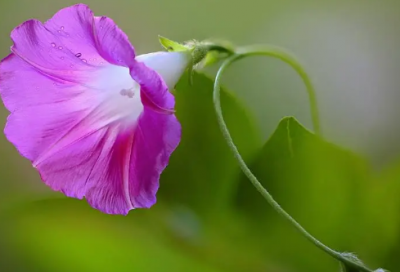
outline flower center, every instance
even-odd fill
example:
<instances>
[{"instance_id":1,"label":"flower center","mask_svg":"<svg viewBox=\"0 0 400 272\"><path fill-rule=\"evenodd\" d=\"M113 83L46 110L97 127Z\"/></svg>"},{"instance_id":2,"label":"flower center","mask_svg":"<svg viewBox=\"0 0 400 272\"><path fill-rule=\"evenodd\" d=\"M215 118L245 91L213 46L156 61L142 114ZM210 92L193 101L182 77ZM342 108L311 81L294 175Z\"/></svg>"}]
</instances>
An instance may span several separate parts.
<instances>
[{"instance_id":1,"label":"flower center","mask_svg":"<svg viewBox=\"0 0 400 272\"><path fill-rule=\"evenodd\" d=\"M116 120L125 121L131 124L136 122L143 111L144 108L141 100L139 84L132 79L128 68L118 66L110 65L101 69L96 77L95 84L95 88L99 95L101 109L103 113L111 122Z\"/></svg>"},{"instance_id":2,"label":"flower center","mask_svg":"<svg viewBox=\"0 0 400 272\"><path fill-rule=\"evenodd\" d=\"M127 96L129 98L133 98L133 97L135 94L134 89L132 88L128 89L122 89L120 92L121 95L123 96Z\"/></svg>"}]
</instances>

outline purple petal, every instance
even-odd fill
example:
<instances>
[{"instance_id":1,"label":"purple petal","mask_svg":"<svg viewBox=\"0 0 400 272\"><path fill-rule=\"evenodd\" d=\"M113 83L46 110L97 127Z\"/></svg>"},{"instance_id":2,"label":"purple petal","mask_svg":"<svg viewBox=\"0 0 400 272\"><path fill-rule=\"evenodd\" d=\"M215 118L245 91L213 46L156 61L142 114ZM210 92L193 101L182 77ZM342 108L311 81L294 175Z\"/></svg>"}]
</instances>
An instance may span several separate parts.
<instances>
[{"instance_id":1,"label":"purple petal","mask_svg":"<svg viewBox=\"0 0 400 272\"><path fill-rule=\"evenodd\" d=\"M22 155L28 158L39 171L44 182L54 190L62 192L71 197L81 198L85 197L92 206L107 213L116 214L125 214L132 208L149 207L154 204L160 174L167 165L169 157L180 141L180 125L175 116L171 113L174 107L174 97L170 94L164 81L156 72L135 60L135 53L127 37L115 24L111 19L104 17L95 17L86 5L76 5L60 11L45 24L35 20L28 21L15 29L11 35L14 42L12 53L0 63L0 95L5 105L11 112L6 125L5 133L10 142L14 144ZM142 96L122 97L118 91L133 79L140 84Z\"/></svg>"},{"instance_id":2,"label":"purple petal","mask_svg":"<svg viewBox=\"0 0 400 272\"><path fill-rule=\"evenodd\" d=\"M58 103L67 100L69 100L84 92L84 88L80 86L48 77L14 54L11 54L0 62L0 94L4 104L9 111L13 112L18 109L35 105Z\"/></svg>"},{"instance_id":3,"label":"purple petal","mask_svg":"<svg viewBox=\"0 0 400 272\"><path fill-rule=\"evenodd\" d=\"M127 67L134 65L134 61L135 55L134 49L131 45L128 38L125 33L123 33L111 19L106 17L96 17L95 20L96 38L98 50L104 59L113 64L122 66Z\"/></svg>"},{"instance_id":4,"label":"purple petal","mask_svg":"<svg viewBox=\"0 0 400 272\"><path fill-rule=\"evenodd\" d=\"M48 147L52 145L74 128L79 122L84 114L95 106L83 98L89 94L86 89L73 83L60 83L50 78L43 75L18 57L14 55L10 55L0 64L0 94L6 107L12 112L8 118L5 130L5 133L8 138L18 149L22 155L33 161L37 159Z\"/></svg>"},{"instance_id":5,"label":"purple petal","mask_svg":"<svg viewBox=\"0 0 400 272\"><path fill-rule=\"evenodd\" d=\"M174 115L170 115L160 114L150 110L145 110L141 118L135 131L135 137L134 146L130 168L131 173L136 181L130 189L130 193L132 197L132 202L139 207L149 207L155 203L155 197L158 187L158 182L160 175L167 165L171 154L179 144L181 136L181 128L180 124Z\"/></svg>"},{"instance_id":6,"label":"purple petal","mask_svg":"<svg viewBox=\"0 0 400 272\"><path fill-rule=\"evenodd\" d=\"M130 67L130 73L133 79L140 84L142 88L141 91L146 95L146 99L150 100L152 105L156 105L157 108L164 109L167 111L173 110L175 105L175 100L173 96L170 92L165 82L161 78L154 70L150 69L143 63L135 61L135 64Z\"/></svg>"},{"instance_id":7,"label":"purple petal","mask_svg":"<svg viewBox=\"0 0 400 272\"><path fill-rule=\"evenodd\" d=\"M13 53L17 55L35 67L48 75L63 81L68 81L83 84L88 80L87 75L91 73L100 67L109 64L117 64L121 66L129 67L134 64L135 53L133 48L129 42L127 37L115 24L112 20L105 17L94 17L90 9L85 5L80 4L60 10L52 19L43 24L36 20L29 20L13 30L11 34L14 45L11 49Z\"/></svg>"}]
</instances>

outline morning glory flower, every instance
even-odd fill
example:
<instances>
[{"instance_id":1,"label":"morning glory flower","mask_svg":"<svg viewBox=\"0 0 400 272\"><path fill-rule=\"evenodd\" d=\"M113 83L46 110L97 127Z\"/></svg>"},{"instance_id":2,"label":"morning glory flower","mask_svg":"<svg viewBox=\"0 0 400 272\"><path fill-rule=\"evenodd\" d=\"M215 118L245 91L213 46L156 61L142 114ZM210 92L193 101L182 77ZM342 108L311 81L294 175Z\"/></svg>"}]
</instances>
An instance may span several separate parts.
<instances>
[{"instance_id":1,"label":"morning glory flower","mask_svg":"<svg viewBox=\"0 0 400 272\"><path fill-rule=\"evenodd\" d=\"M10 112L5 129L5 136L17 149L38 170L43 181L55 191L59 191L70 197L81 199L85 197L91 206L109 214L126 214L133 208L148 208L155 203L161 173L167 165L171 154L180 142L181 127L174 113L174 97L170 92L190 63L191 57L189 52L159 52L135 56L135 51L128 38L110 18L94 16L88 5L78 4L61 10L45 23L35 20L26 21L12 31L11 36L14 44L9 55L0 63L0 95L5 106Z\"/></svg>"}]
</instances>

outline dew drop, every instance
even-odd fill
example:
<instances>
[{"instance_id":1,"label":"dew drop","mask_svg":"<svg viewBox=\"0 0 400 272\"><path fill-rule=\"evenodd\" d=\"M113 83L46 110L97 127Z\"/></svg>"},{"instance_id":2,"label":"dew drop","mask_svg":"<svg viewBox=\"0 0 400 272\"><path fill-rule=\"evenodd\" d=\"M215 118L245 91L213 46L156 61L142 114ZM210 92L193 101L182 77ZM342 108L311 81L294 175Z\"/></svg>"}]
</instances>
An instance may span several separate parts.
<instances>
[{"instance_id":1,"label":"dew drop","mask_svg":"<svg viewBox=\"0 0 400 272\"><path fill-rule=\"evenodd\" d=\"M61 30L56 31L59 33L61 33Z\"/></svg>"},{"instance_id":2,"label":"dew drop","mask_svg":"<svg viewBox=\"0 0 400 272\"><path fill-rule=\"evenodd\" d=\"M79 58L83 55L81 53L79 53L75 54L75 56Z\"/></svg>"},{"instance_id":3,"label":"dew drop","mask_svg":"<svg viewBox=\"0 0 400 272\"><path fill-rule=\"evenodd\" d=\"M52 48L53 47L56 47L56 44L55 43L51 43Z\"/></svg>"},{"instance_id":4,"label":"dew drop","mask_svg":"<svg viewBox=\"0 0 400 272\"><path fill-rule=\"evenodd\" d=\"M82 59L83 62L86 63L87 63L87 60L86 59Z\"/></svg>"},{"instance_id":5,"label":"dew drop","mask_svg":"<svg viewBox=\"0 0 400 272\"><path fill-rule=\"evenodd\" d=\"M64 26L60 26L62 27L59 29L64 30Z\"/></svg>"},{"instance_id":6,"label":"dew drop","mask_svg":"<svg viewBox=\"0 0 400 272\"><path fill-rule=\"evenodd\" d=\"M59 46L58 49L61 50L64 48L61 46Z\"/></svg>"}]
</instances>

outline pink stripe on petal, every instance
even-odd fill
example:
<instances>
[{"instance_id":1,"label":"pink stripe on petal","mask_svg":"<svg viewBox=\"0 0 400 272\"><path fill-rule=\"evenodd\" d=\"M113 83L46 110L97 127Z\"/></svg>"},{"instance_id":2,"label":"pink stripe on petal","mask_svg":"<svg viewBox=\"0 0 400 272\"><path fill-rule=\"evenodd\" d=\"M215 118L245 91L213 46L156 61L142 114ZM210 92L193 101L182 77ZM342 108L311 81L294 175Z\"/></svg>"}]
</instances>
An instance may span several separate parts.
<instances>
[{"instance_id":1,"label":"pink stripe on petal","mask_svg":"<svg viewBox=\"0 0 400 272\"><path fill-rule=\"evenodd\" d=\"M115 214L127 214L130 209L137 208L149 208L155 203L156 199L155 195L159 187L159 180L161 173L168 163L171 154L179 144L180 138L180 125L174 115L161 115L147 110L141 117L136 128L123 128L117 125L112 125L92 133L87 133L86 137L66 148L54 154L37 167L44 181L54 190L61 191L71 197L81 198L85 196L92 206L106 213Z\"/></svg>"},{"instance_id":2,"label":"pink stripe on petal","mask_svg":"<svg viewBox=\"0 0 400 272\"><path fill-rule=\"evenodd\" d=\"M54 190L62 192L68 196L78 198L86 197L91 206L106 213L113 214L127 214L129 210L133 208L127 195L123 169L126 152L130 153L129 144L129 138L134 136L131 134L119 134L120 127L116 126L110 126L99 130L87 136L69 147L61 150L49 158L37 167L43 180Z\"/></svg>"}]
</instances>

